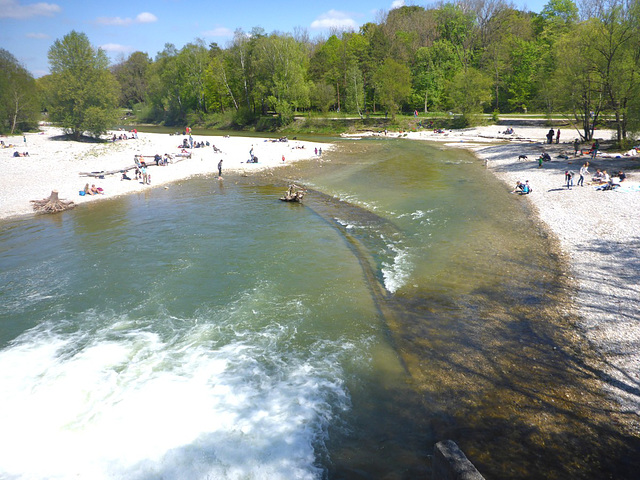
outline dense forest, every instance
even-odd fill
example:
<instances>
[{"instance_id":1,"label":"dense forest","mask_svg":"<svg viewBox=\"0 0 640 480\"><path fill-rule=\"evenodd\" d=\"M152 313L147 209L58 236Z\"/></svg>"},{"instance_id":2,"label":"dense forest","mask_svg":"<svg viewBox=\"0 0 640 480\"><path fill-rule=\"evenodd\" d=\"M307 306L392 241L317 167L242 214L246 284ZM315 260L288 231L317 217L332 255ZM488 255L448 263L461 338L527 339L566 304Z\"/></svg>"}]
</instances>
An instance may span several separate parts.
<instances>
[{"instance_id":1,"label":"dense forest","mask_svg":"<svg viewBox=\"0 0 640 480\"><path fill-rule=\"evenodd\" d=\"M132 110L137 121L179 126L188 125L247 127L265 130L286 126L298 115L348 115L364 118L378 114L394 117L398 113L454 112L463 127L473 121L475 113L541 113L561 116L578 125L586 141L591 139L594 126L605 117L615 125L620 145L633 141L640 121L640 4L639 0L582 0L578 6L573 0L550 0L539 14L517 9L504 0L466 0L429 7L405 6L386 12L377 22L364 24L358 31L343 31L312 41L305 31L267 33L258 27L247 33L238 29L225 47L197 39L179 49L169 42L154 58L139 50L115 65L109 65L105 53L90 46L86 35L74 32L55 42L49 51L51 74L35 81L9 52L0 49L0 130L11 131L29 128L40 111L48 111L52 120L73 131L84 130L97 133L115 119L117 107ZM71 52L83 58L70 58Z\"/></svg>"}]
</instances>

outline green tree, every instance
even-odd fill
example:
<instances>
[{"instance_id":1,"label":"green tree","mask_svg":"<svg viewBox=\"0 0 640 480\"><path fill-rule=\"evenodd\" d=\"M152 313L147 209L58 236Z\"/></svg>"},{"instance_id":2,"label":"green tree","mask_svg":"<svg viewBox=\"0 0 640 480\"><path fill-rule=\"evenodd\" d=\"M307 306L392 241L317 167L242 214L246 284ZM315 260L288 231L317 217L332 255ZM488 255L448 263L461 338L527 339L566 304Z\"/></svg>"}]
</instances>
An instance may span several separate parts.
<instances>
[{"instance_id":1,"label":"green tree","mask_svg":"<svg viewBox=\"0 0 640 480\"><path fill-rule=\"evenodd\" d=\"M458 72L449 84L449 97L451 101L451 108L465 115L481 113L483 109L491 100L491 87L492 83L490 78L480 71L474 68L468 68L466 71L462 70Z\"/></svg>"},{"instance_id":2,"label":"green tree","mask_svg":"<svg viewBox=\"0 0 640 480\"><path fill-rule=\"evenodd\" d=\"M427 112L429 103L433 108L440 109L444 108L446 87L448 82L452 80L456 73L462 69L463 65L459 62L459 58L453 45L448 40L437 40L432 46L420 48L417 52L413 72L414 103L424 102L424 111Z\"/></svg>"},{"instance_id":3,"label":"green tree","mask_svg":"<svg viewBox=\"0 0 640 480\"><path fill-rule=\"evenodd\" d=\"M48 52L48 57L52 75L51 89L48 93L50 105L50 118L78 140L85 131L94 136L102 134L114 123L117 117L118 83L108 68L108 59L103 50L93 48L85 34L72 31L60 40L56 40Z\"/></svg>"},{"instance_id":4,"label":"green tree","mask_svg":"<svg viewBox=\"0 0 640 480\"><path fill-rule=\"evenodd\" d=\"M411 73L409 67L388 57L374 75L373 81L376 87L376 92L380 104L390 112L393 119L401 106L409 97L411 93Z\"/></svg>"},{"instance_id":5,"label":"green tree","mask_svg":"<svg viewBox=\"0 0 640 480\"><path fill-rule=\"evenodd\" d=\"M364 107L364 92L363 75L359 68L353 63L347 70L347 77L345 101L345 107L348 112L355 112L362 117L363 116L362 111Z\"/></svg>"},{"instance_id":6,"label":"green tree","mask_svg":"<svg viewBox=\"0 0 640 480\"><path fill-rule=\"evenodd\" d=\"M540 13L545 20L557 24L558 28L563 28L578 21L578 9L573 0L549 0Z\"/></svg>"},{"instance_id":7,"label":"green tree","mask_svg":"<svg viewBox=\"0 0 640 480\"><path fill-rule=\"evenodd\" d=\"M594 34L593 22L586 22L577 26L572 32L565 35L559 40L557 51L562 53L562 65L558 67L555 73L549 90L556 100L558 108L572 117L579 128L578 132L584 141L590 141L593 137L594 130L606 102L605 83L594 61L596 53L593 49L592 39Z\"/></svg>"},{"instance_id":8,"label":"green tree","mask_svg":"<svg viewBox=\"0 0 640 480\"><path fill-rule=\"evenodd\" d=\"M305 46L291 36L274 33L268 36L263 36L257 39L252 52L252 64L255 69L255 93L267 98L270 106L278 113L281 124L289 124L293 119L293 112L309 106L309 84L306 79L307 65L308 59Z\"/></svg>"},{"instance_id":9,"label":"green tree","mask_svg":"<svg viewBox=\"0 0 640 480\"><path fill-rule=\"evenodd\" d=\"M591 39L594 49L594 62L604 85L608 106L614 113L618 145L624 145L627 136L628 108L630 100L639 94L638 76L640 72L640 32L638 26L638 12L640 8L637 1L630 4L619 0L605 0L597 2L596 15L593 21L593 34Z\"/></svg>"},{"instance_id":10,"label":"green tree","mask_svg":"<svg viewBox=\"0 0 640 480\"><path fill-rule=\"evenodd\" d=\"M210 111L217 111L224 112L233 106L237 111L238 107L229 84L224 65L224 52L216 43L212 43L209 47L209 63L205 71L205 94L207 109Z\"/></svg>"},{"instance_id":11,"label":"green tree","mask_svg":"<svg viewBox=\"0 0 640 480\"><path fill-rule=\"evenodd\" d=\"M493 85L493 109L497 111L506 112L528 108L528 105L519 105L509 100L510 80L516 78L511 76L513 52L519 45L522 50L524 42L534 42L533 15L510 8L503 8L497 10L484 24L481 35L482 41L482 53L479 63L484 72L492 77ZM536 74L533 85L538 85L538 78Z\"/></svg>"},{"instance_id":12,"label":"green tree","mask_svg":"<svg viewBox=\"0 0 640 480\"><path fill-rule=\"evenodd\" d=\"M184 109L188 112L194 112L198 114L207 112L205 97L205 72L209 65L209 52L202 39L200 39L195 42L186 44L179 52L176 61L176 65L180 73L180 81L181 97L184 103Z\"/></svg>"},{"instance_id":13,"label":"green tree","mask_svg":"<svg viewBox=\"0 0 640 480\"><path fill-rule=\"evenodd\" d=\"M151 62L149 56L145 53L138 51L133 53L124 61L113 66L111 70L120 85L121 99L121 106L125 106L131 108L136 104L144 102L148 88L148 72Z\"/></svg>"},{"instance_id":14,"label":"green tree","mask_svg":"<svg viewBox=\"0 0 640 480\"><path fill-rule=\"evenodd\" d=\"M462 6L447 3L439 8L436 12L437 28L440 39L449 41L454 47L460 63L465 67L471 65L474 59L476 46L474 26L475 16L473 12L463 10Z\"/></svg>"},{"instance_id":15,"label":"green tree","mask_svg":"<svg viewBox=\"0 0 640 480\"><path fill-rule=\"evenodd\" d=\"M506 78L506 88L508 95L508 103L511 110L522 108L524 110L531 108L532 102L535 96L538 77L538 73L541 68L541 64L544 50L544 46L536 42L515 38L512 40L509 55L509 65L504 74Z\"/></svg>"},{"instance_id":16,"label":"green tree","mask_svg":"<svg viewBox=\"0 0 640 480\"><path fill-rule=\"evenodd\" d=\"M23 131L37 126L38 105L35 81L25 68L20 65L14 56L7 51L0 48L0 131L12 134L18 129Z\"/></svg>"},{"instance_id":17,"label":"green tree","mask_svg":"<svg viewBox=\"0 0 640 480\"><path fill-rule=\"evenodd\" d=\"M310 61L309 69L313 79L322 80L335 87L337 103L337 108L340 109L343 100L345 80L345 67L342 54L344 49L342 40L333 34L329 39L316 50Z\"/></svg>"},{"instance_id":18,"label":"green tree","mask_svg":"<svg viewBox=\"0 0 640 480\"><path fill-rule=\"evenodd\" d=\"M335 92L332 86L322 81L312 85L310 89L311 104L320 110L325 114L328 113L329 109L335 104L336 100Z\"/></svg>"}]
</instances>

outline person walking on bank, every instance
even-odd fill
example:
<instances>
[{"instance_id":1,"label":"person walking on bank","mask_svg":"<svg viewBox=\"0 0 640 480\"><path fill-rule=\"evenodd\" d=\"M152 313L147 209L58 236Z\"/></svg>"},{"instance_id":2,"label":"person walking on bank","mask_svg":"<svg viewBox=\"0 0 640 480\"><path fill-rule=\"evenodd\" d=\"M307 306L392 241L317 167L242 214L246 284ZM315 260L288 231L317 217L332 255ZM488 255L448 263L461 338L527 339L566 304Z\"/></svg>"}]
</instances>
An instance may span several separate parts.
<instances>
[{"instance_id":1,"label":"person walking on bank","mask_svg":"<svg viewBox=\"0 0 640 480\"><path fill-rule=\"evenodd\" d=\"M579 139L576 138L574 141L573 145L574 147L574 156L578 156L580 149L580 144Z\"/></svg>"},{"instance_id":2,"label":"person walking on bank","mask_svg":"<svg viewBox=\"0 0 640 480\"><path fill-rule=\"evenodd\" d=\"M592 151L591 153L592 159L595 159L597 155L597 153L599 149L599 141L596 139L592 146Z\"/></svg>"},{"instance_id":3,"label":"person walking on bank","mask_svg":"<svg viewBox=\"0 0 640 480\"><path fill-rule=\"evenodd\" d=\"M560 129L558 129L556 135L556 144L559 144L560 136Z\"/></svg>"},{"instance_id":4,"label":"person walking on bank","mask_svg":"<svg viewBox=\"0 0 640 480\"><path fill-rule=\"evenodd\" d=\"M583 184L585 175L586 176L591 174L588 170L589 163L587 162L583 164L583 165L580 169L579 174L579 178L576 184L576 186L584 186Z\"/></svg>"},{"instance_id":5,"label":"person walking on bank","mask_svg":"<svg viewBox=\"0 0 640 480\"><path fill-rule=\"evenodd\" d=\"M565 175L566 187L570 190L573 185L573 172L572 172L568 170L566 172L565 170Z\"/></svg>"},{"instance_id":6,"label":"person walking on bank","mask_svg":"<svg viewBox=\"0 0 640 480\"><path fill-rule=\"evenodd\" d=\"M219 179L220 178L222 178L222 168L223 160L221 159L218 164Z\"/></svg>"},{"instance_id":7,"label":"person walking on bank","mask_svg":"<svg viewBox=\"0 0 640 480\"><path fill-rule=\"evenodd\" d=\"M547 144L552 144L553 140L554 134L555 133L553 129L550 129L548 133L546 135L547 140Z\"/></svg>"}]
</instances>

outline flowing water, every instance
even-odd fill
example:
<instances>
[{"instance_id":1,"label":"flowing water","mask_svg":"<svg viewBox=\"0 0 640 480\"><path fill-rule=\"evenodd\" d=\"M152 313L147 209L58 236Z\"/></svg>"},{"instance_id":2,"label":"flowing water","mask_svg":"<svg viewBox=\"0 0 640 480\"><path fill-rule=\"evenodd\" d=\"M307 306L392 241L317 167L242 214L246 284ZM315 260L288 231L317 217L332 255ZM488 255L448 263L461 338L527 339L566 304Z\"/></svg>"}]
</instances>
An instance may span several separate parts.
<instances>
[{"instance_id":1,"label":"flowing water","mask_svg":"<svg viewBox=\"0 0 640 480\"><path fill-rule=\"evenodd\" d=\"M311 188L304 205L278 202L287 182L265 177L200 178L84 206L60 215L5 221L0 224L0 478L204 479L416 478L429 475L433 443L452 437L486 470L499 478L541 478L532 469L545 468L557 474L583 472L600 463L581 460L567 468L561 455L550 457L544 444L552 444L545 414L538 388L553 396L567 384L564 375L575 358L562 341L559 345L565 360L559 373L547 356L556 354L557 337L538 325L561 316L555 295L562 294L561 265L544 233L528 217L530 212L468 154L413 142L347 141L325 161L304 162L280 173ZM593 430L602 423L575 406L559 417L592 421ZM495 439L501 430L510 452L503 454ZM519 413L533 404L538 409L530 417ZM567 420L561 432L581 430ZM509 401L506 415L496 413Z\"/></svg>"}]
</instances>

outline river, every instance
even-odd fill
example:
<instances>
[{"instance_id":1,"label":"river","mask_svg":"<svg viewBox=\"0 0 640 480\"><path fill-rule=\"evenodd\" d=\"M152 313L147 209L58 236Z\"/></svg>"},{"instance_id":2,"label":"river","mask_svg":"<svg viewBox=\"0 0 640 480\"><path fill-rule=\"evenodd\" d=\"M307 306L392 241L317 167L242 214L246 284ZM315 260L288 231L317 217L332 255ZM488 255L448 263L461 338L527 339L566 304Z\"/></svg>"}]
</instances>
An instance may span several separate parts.
<instances>
[{"instance_id":1,"label":"river","mask_svg":"<svg viewBox=\"0 0 640 480\"><path fill-rule=\"evenodd\" d=\"M579 356L562 301L571 290L555 246L521 198L515 198L469 153L419 142L358 140L342 142L321 161L302 162L271 175L203 177L83 206L62 214L7 220L0 223L0 452L0 478L210 479L428 478L434 442L448 438L456 440L488 478L542 478L589 478L593 471L626 473L624 442L587 403L576 405L571 396L584 392L585 384L574 379ZM290 180L309 188L304 205L278 202ZM598 437L610 442L609 459L597 459ZM577 451L589 453L579 460L565 461Z\"/></svg>"}]
</instances>

